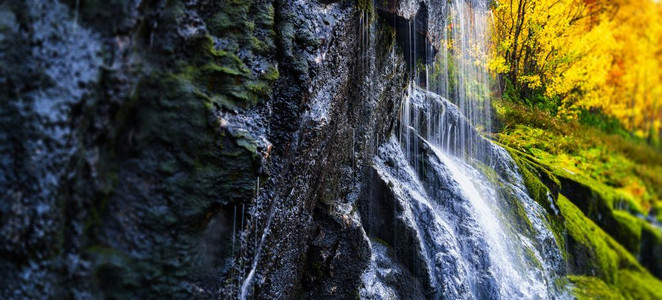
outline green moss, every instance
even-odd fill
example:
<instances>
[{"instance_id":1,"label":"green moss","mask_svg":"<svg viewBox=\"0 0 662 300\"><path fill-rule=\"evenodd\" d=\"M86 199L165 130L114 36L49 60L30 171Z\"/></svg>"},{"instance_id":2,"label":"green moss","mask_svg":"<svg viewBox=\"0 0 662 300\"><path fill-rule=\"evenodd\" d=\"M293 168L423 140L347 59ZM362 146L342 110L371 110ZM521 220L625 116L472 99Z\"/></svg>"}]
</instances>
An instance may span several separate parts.
<instances>
[{"instance_id":1,"label":"green moss","mask_svg":"<svg viewBox=\"0 0 662 300\"><path fill-rule=\"evenodd\" d=\"M257 25L271 26L274 24L275 18L275 14L273 6L269 3L269 4L261 6L258 6L255 12L255 17L254 19Z\"/></svg>"},{"instance_id":2,"label":"green moss","mask_svg":"<svg viewBox=\"0 0 662 300\"><path fill-rule=\"evenodd\" d=\"M524 249L529 261L533 263L536 267L538 269L542 269L544 268L542 264L538 258L533 251L528 247L524 247Z\"/></svg>"},{"instance_id":3,"label":"green moss","mask_svg":"<svg viewBox=\"0 0 662 300\"><path fill-rule=\"evenodd\" d=\"M501 132L498 136L499 141L534 158L536 162L553 172L590 187L598 193L602 199L608 200L607 206L627 210L634 214L646 214L662 200L662 155L646 145L625 139L617 135L611 135L575 122L567 122L554 117L547 112L527 108L503 101L493 101ZM571 195L565 195L574 201ZM593 219L593 214L587 214Z\"/></svg>"},{"instance_id":4,"label":"green moss","mask_svg":"<svg viewBox=\"0 0 662 300\"><path fill-rule=\"evenodd\" d=\"M218 13L212 14L205 19L211 35L205 35L194 38L188 41L187 50L192 53L192 60L184 63L182 75L192 78L198 90L214 102L219 103L224 107L243 108L250 108L261 100L270 98L273 83L278 79L279 73L275 64L266 63L258 69L249 67L253 60L254 56L272 52L275 48L274 39L274 9L271 3L232 0L216 3ZM222 43L215 42L218 38L222 39ZM243 51L240 58L239 51Z\"/></svg>"},{"instance_id":5,"label":"green moss","mask_svg":"<svg viewBox=\"0 0 662 300\"><path fill-rule=\"evenodd\" d=\"M613 282L619 263L619 253L610 247L606 240L608 237L601 229L588 219L584 215L577 207L564 196L560 195L557 201L560 210L565 219L565 226L567 230L569 246L567 250L569 253L568 259L574 273L589 275L595 275L607 282Z\"/></svg>"},{"instance_id":6,"label":"green moss","mask_svg":"<svg viewBox=\"0 0 662 300\"><path fill-rule=\"evenodd\" d=\"M268 44L253 36L252 36L248 38L250 44L255 53L261 54L264 53L268 53L271 49Z\"/></svg>"},{"instance_id":7,"label":"green moss","mask_svg":"<svg viewBox=\"0 0 662 300\"><path fill-rule=\"evenodd\" d=\"M559 174L558 176L562 182L562 192L568 195L570 200L580 208L584 214L597 224L612 237L634 255L639 254L641 231L641 227L645 222L625 211L614 210L613 208L624 201L622 197L615 191L597 181L570 174Z\"/></svg>"},{"instance_id":8,"label":"green moss","mask_svg":"<svg viewBox=\"0 0 662 300\"><path fill-rule=\"evenodd\" d=\"M646 272L638 272L626 269L624 270L619 270L616 282L616 285L624 296L629 299L662 299L662 283L657 279Z\"/></svg>"},{"instance_id":9,"label":"green moss","mask_svg":"<svg viewBox=\"0 0 662 300\"><path fill-rule=\"evenodd\" d=\"M247 86L248 90L252 92L254 95L259 96L266 96L270 94L271 92L271 87L267 84L263 82L257 82L255 83L251 83L247 84Z\"/></svg>"},{"instance_id":10,"label":"green moss","mask_svg":"<svg viewBox=\"0 0 662 300\"><path fill-rule=\"evenodd\" d=\"M646 222L633 216L629 212L612 210L616 207L623 207L634 213L640 213L637 209L633 209L633 202L616 190L600 182L573 172L565 168L559 167L552 162L546 162L526 153L505 146L509 151L520 168L525 184L532 197L547 209L549 213L553 214L548 203L541 202L548 191L543 186L538 178L551 178L546 185L561 190L582 212L606 231L629 251L635 255L639 254L641 227ZM555 232L558 238L558 226L553 226L556 228Z\"/></svg>"},{"instance_id":11,"label":"green moss","mask_svg":"<svg viewBox=\"0 0 662 300\"><path fill-rule=\"evenodd\" d=\"M511 156L518 166L520 173L529 194L535 201L543 207L545 207L548 212L553 214L554 210L550 206L551 204L548 198L550 193L548 188L541 182L539 175L535 174L536 170L533 166L533 163L517 155L511 148L506 148L510 151Z\"/></svg>"},{"instance_id":12,"label":"green moss","mask_svg":"<svg viewBox=\"0 0 662 300\"><path fill-rule=\"evenodd\" d=\"M357 5L357 8L360 10L364 11L368 10L372 10L372 1L370 0L358 0L356 1Z\"/></svg>"},{"instance_id":13,"label":"green moss","mask_svg":"<svg viewBox=\"0 0 662 300\"><path fill-rule=\"evenodd\" d=\"M516 222L505 224L508 226L514 226L513 231L518 232L531 232L534 230L531 222L527 215L526 210L522 205L519 199L511 192L513 191L503 190L502 195L507 205L506 213L511 215L509 219L514 220Z\"/></svg>"},{"instance_id":14,"label":"green moss","mask_svg":"<svg viewBox=\"0 0 662 300\"><path fill-rule=\"evenodd\" d=\"M658 222L662 223L662 203L661 203L653 206L651 210L652 214L655 215Z\"/></svg>"},{"instance_id":15,"label":"green moss","mask_svg":"<svg viewBox=\"0 0 662 300\"><path fill-rule=\"evenodd\" d=\"M376 16L373 5L372 4L372 0L356 0L357 9L366 16L368 20L367 21L368 23L374 21ZM364 26L366 25L364 22Z\"/></svg>"},{"instance_id":16,"label":"green moss","mask_svg":"<svg viewBox=\"0 0 662 300\"><path fill-rule=\"evenodd\" d=\"M558 179L540 166L522 156L522 153L506 146L504 146L518 166L521 175L528 193L530 197L544 208L547 212L546 222L549 229L551 230L555 237L556 244L564 255L566 254L565 247L566 246L563 219L553 202L555 194L551 192L547 185L543 184L540 178L547 178L548 185L556 190L560 189Z\"/></svg>"},{"instance_id":17,"label":"green moss","mask_svg":"<svg viewBox=\"0 0 662 300\"><path fill-rule=\"evenodd\" d=\"M624 247L634 254L639 253L641 239L642 227L645 223L645 221L631 215L629 212L614 210L613 213L615 223L613 227L616 230L621 231L613 235L620 237L618 240Z\"/></svg>"},{"instance_id":18,"label":"green moss","mask_svg":"<svg viewBox=\"0 0 662 300\"><path fill-rule=\"evenodd\" d=\"M246 132L240 131L236 133L235 132L234 136L236 139L236 144L244 148L251 153L255 153L257 151L256 144L256 143L252 136L251 136Z\"/></svg>"},{"instance_id":19,"label":"green moss","mask_svg":"<svg viewBox=\"0 0 662 300\"><path fill-rule=\"evenodd\" d=\"M599 278L587 276L571 276L568 277L573 285L573 294L578 300L589 299L621 299L623 298L617 289L609 285Z\"/></svg>"},{"instance_id":20,"label":"green moss","mask_svg":"<svg viewBox=\"0 0 662 300\"><path fill-rule=\"evenodd\" d=\"M270 96L272 89L271 87L277 78L279 72L272 66L267 69L269 72L267 76L259 76L259 78L254 78L251 72L245 64L234 54L221 50L216 50L208 48L206 54L198 56L197 63L202 63L206 57L208 62L199 66L192 65L185 68L183 73L177 75L185 79L191 79L195 85L199 94L209 99L213 103L219 103L225 107L235 109L239 107L243 108L247 108L257 104L259 100L266 99ZM204 44L210 47L210 38L201 38L198 43L202 49Z\"/></svg>"},{"instance_id":21,"label":"green moss","mask_svg":"<svg viewBox=\"0 0 662 300\"><path fill-rule=\"evenodd\" d=\"M627 298L636 299L660 299L660 292L662 292L662 283L641 266L631 254L590 220L584 216L582 212L561 194L558 199L558 205L566 220L565 224L568 234L569 267L572 274L585 275L581 277L570 276L571 280L577 285L574 291L578 298L589 298L593 295L599 295L600 290L608 291L608 295L613 295L615 291Z\"/></svg>"},{"instance_id":22,"label":"green moss","mask_svg":"<svg viewBox=\"0 0 662 300\"><path fill-rule=\"evenodd\" d=\"M217 34L225 30L231 29L234 25L232 19L228 16L227 12L220 11L211 17L207 20L207 27L213 34Z\"/></svg>"},{"instance_id":23,"label":"green moss","mask_svg":"<svg viewBox=\"0 0 662 300\"><path fill-rule=\"evenodd\" d=\"M491 167L479 161L475 161L471 164L478 169L492 184L499 184L499 179L498 175L495 170Z\"/></svg>"},{"instance_id":24,"label":"green moss","mask_svg":"<svg viewBox=\"0 0 662 300\"><path fill-rule=\"evenodd\" d=\"M174 74L153 74L142 79L136 88L136 97L121 115L134 122L125 122L128 126L120 130L119 141L124 141L125 146L145 152L149 149L158 153L164 152L171 159L162 161L147 157L140 159L141 169L159 171L169 174L186 174L186 176L168 176L163 179L164 193L173 198L183 200L172 202L173 211L179 213L177 218L183 222L194 222L204 216L212 202L222 201L227 202L244 201L252 197L260 161L254 140L246 133L232 133L223 131L218 124L214 106L210 104L210 98L202 96L187 74Z\"/></svg>"},{"instance_id":25,"label":"green moss","mask_svg":"<svg viewBox=\"0 0 662 300\"><path fill-rule=\"evenodd\" d=\"M570 278L576 283L575 294L580 298L603 298L660 299L660 295L654 292L662 290L659 280L652 276L642 265L659 277L662 271L661 233L639 216L655 213L662 204L662 154L651 147L617 134L609 134L590 126L573 121L566 121L555 117L548 111L533 109L505 101L493 101L500 132L496 136L500 144L504 144L518 164L528 191L534 199L547 208L542 200L546 191L540 183L544 184L553 197L561 193L556 203L561 213L558 218L550 214L550 218L557 240L563 240L570 273L583 276Z\"/></svg>"},{"instance_id":26,"label":"green moss","mask_svg":"<svg viewBox=\"0 0 662 300\"><path fill-rule=\"evenodd\" d=\"M261 78L265 80L275 82L280 76L278 69L272 66L266 70L264 74L261 75Z\"/></svg>"},{"instance_id":27,"label":"green moss","mask_svg":"<svg viewBox=\"0 0 662 300\"><path fill-rule=\"evenodd\" d=\"M248 17L251 5L251 1L240 1L232 0L230 1L223 1L217 4L219 7L215 10L219 13L214 14L206 20L209 29L212 34L219 35L235 30L242 31L249 22Z\"/></svg>"}]
</instances>

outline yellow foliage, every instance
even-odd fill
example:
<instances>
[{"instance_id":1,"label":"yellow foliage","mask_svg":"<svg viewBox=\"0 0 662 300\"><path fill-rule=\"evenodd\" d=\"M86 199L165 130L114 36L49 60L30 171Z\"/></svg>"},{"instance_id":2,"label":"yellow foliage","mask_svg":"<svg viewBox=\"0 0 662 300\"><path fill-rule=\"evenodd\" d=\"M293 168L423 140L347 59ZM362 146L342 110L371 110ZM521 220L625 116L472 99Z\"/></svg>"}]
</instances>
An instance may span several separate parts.
<instances>
[{"instance_id":1,"label":"yellow foliage","mask_svg":"<svg viewBox=\"0 0 662 300\"><path fill-rule=\"evenodd\" d=\"M642 136L659 133L662 128L662 48L662 3L648 0L499 0L493 9L494 21L492 58L490 64L491 71L509 80L526 97L531 95L527 91L539 91L549 98L561 99L560 115L571 118L577 116L577 109L599 110L618 119L631 131Z\"/></svg>"},{"instance_id":2,"label":"yellow foliage","mask_svg":"<svg viewBox=\"0 0 662 300\"><path fill-rule=\"evenodd\" d=\"M497 73L503 73L507 71L508 69L508 65L506 64L506 60L502 57L493 57L495 58L489 60L489 68L490 72Z\"/></svg>"},{"instance_id":3,"label":"yellow foliage","mask_svg":"<svg viewBox=\"0 0 662 300\"><path fill-rule=\"evenodd\" d=\"M541 87L541 79L539 75L521 75L520 78L521 82L525 83L528 87L534 89L540 87Z\"/></svg>"}]
</instances>

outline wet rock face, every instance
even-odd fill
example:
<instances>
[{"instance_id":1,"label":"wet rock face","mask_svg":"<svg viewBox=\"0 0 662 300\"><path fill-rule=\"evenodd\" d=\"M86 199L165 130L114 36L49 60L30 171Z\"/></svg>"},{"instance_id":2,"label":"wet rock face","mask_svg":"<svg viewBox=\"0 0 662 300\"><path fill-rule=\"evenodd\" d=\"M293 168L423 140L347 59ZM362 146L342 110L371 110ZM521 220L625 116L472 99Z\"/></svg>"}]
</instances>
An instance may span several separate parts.
<instances>
[{"instance_id":1,"label":"wet rock face","mask_svg":"<svg viewBox=\"0 0 662 300\"><path fill-rule=\"evenodd\" d=\"M408 293L421 294L430 293L430 282L426 281L429 276L424 256L415 230L411 225L411 211L407 209L406 202L393 189L394 182L387 181L383 178L378 170L372 169L370 187L360 203L361 220L367 235L373 240L372 245L384 243L390 247L386 253L382 253L378 259L391 261L389 265L385 266L386 262L382 262L382 268L394 267L401 270L395 276L406 278L406 282L413 282L413 286L418 288L415 290L410 290L409 286L396 281L383 284L392 288L394 293L402 298ZM394 157L387 157L385 164L395 168L401 167L394 161ZM385 149L398 145L390 144L383 145ZM382 281L389 281L393 278L378 278Z\"/></svg>"},{"instance_id":2,"label":"wet rock face","mask_svg":"<svg viewBox=\"0 0 662 300\"><path fill-rule=\"evenodd\" d=\"M640 263L658 278L662 277L662 270L660 266L662 261L661 248L662 250L662 238L655 231L656 229L641 221L641 225L636 226L634 230L627 225L628 222L637 222L637 220L620 220L616 211L610 207L610 203L617 202L618 198L606 198L613 196L604 194L587 184L569 177L565 174L556 174L561 186L561 193L573 202L585 215L602 228L612 237L637 258ZM576 257L573 262L576 270L592 270L586 263L587 254L581 253L585 249L572 252ZM577 247L582 247L581 243Z\"/></svg>"},{"instance_id":3,"label":"wet rock face","mask_svg":"<svg viewBox=\"0 0 662 300\"><path fill-rule=\"evenodd\" d=\"M356 2L336 1L156 1L127 0L99 1L9 1L0 4L0 87L2 98L0 105L0 189L0 236L4 242L0 249L0 298L176 297L216 297L238 293L257 256L257 275L248 292L259 297L321 296L346 298L358 295L362 271L370 264L369 246L357 210L358 198L368 186L371 158L393 130L402 90L408 82L403 44L396 47L394 26Z\"/></svg>"},{"instance_id":4,"label":"wet rock face","mask_svg":"<svg viewBox=\"0 0 662 300\"><path fill-rule=\"evenodd\" d=\"M264 252L260 255L258 267L260 271L251 288L261 297L272 298L313 297L352 298L358 295L361 273L368 265L370 258L369 250L357 211L357 198L361 189L365 188L364 177L377 145L391 132L397 111L400 91L406 84L404 65L401 56L392 57L393 31L385 21L378 18L368 23L369 13L358 9L351 3L340 2L328 4L311 1L284 1L277 4L279 43L283 48L279 66L282 75L276 86L271 108L269 139L274 142L271 176L258 199L274 209L273 219L267 214L261 214L248 224L250 229L257 225L259 234L269 225ZM257 255L251 251L246 260L252 263ZM244 268L241 274L248 274L251 268ZM239 287L230 285L227 289L233 291Z\"/></svg>"},{"instance_id":5,"label":"wet rock face","mask_svg":"<svg viewBox=\"0 0 662 300\"><path fill-rule=\"evenodd\" d=\"M268 145L262 139L258 126L234 120L258 103L268 101L272 85L278 74L273 56L273 6L270 2L231 4L196 1L143 2L142 1L7 1L0 4L2 48L0 78L3 93L0 108L2 163L0 185L3 191L0 209L0 235L3 241L0 263L1 298L63 298L215 295L228 267L233 206L251 201L257 177L267 173L261 158ZM210 11L235 12L230 16L206 15ZM225 26L243 26L245 31L229 31Z\"/></svg>"},{"instance_id":6,"label":"wet rock face","mask_svg":"<svg viewBox=\"0 0 662 300\"><path fill-rule=\"evenodd\" d=\"M396 33L397 43L401 46L405 60L408 64L408 70L415 70L418 63L431 64L434 60L435 56L439 49L439 42L435 43L434 36L431 30L435 30L429 20L429 11L428 7L424 2L417 6L417 9L414 14L409 13L405 11L394 10L391 6L385 5L386 6L376 5L376 12L395 29ZM411 10L413 7L406 9Z\"/></svg>"},{"instance_id":7,"label":"wet rock face","mask_svg":"<svg viewBox=\"0 0 662 300\"><path fill-rule=\"evenodd\" d=\"M405 57L413 59L415 57L426 63L431 63L436 53L441 47L441 43L446 24L443 22L444 18L438 16L446 16L448 7L444 1L387 0L389 1L374 1L375 9L381 15L395 27L398 32L398 37L401 38Z\"/></svg>"},{"instance_id":8,"label":"wet rock face","mask_svg":"<svg viewBox=\"0 0 662 300\"><path fill-rule=\"evenodd\" d=\"M447 296L452 298L472 294L471 288L466 280L467 276L466 271L461 264L460 250L453 240L458 233L447 224L457 220L450 216L448 220L440 220L435 211L435 205L448 206L464 223L470 224L473 217L466 203L466 199L460 192L444 166L429 154L421 154L427 165L418 174L407 172L410 168L397 140L393 138L382 146L375 161L373 184L379 191L370 191L361 204L362 219L367 233L373 240L373 246L377 243L384 243L391 247L389 253L383 254L390 262L389 267L397 270L394 275L403 278L404 282L413 282L413 285L405 285L400 282L394 282L387 276L377 276L377 282L389 288L400 298L406 298L409 293L424 295L428 298ZM476 285L483 287L481 297L489 297L497 294L493 276L487 269L491 263L484 249L485 245L479 239L466 238L463 246L470 250L476 267L484 271L481 277L474 278ZM473 225L466 225L462 234L475 235ZM437 200L428 202L434 196Z\"/></svg>"},{"instance_id":9,"label":"wet rock face","mask_svg":"<svg viewBox=\"0 0 662 300\"><path fill-rule=\"evenodd\" d=\"M371 243L372 251L371 264L362 277L364 285L360 291L360 297L363 299L375 299L377 294L387 299L424 299L426 296L417 278L413 277L400 265L392 260L393 254L388 245L383 245L378 241ZM429 294L426 298L430 298Z\"/></svg>"}]
</instances>

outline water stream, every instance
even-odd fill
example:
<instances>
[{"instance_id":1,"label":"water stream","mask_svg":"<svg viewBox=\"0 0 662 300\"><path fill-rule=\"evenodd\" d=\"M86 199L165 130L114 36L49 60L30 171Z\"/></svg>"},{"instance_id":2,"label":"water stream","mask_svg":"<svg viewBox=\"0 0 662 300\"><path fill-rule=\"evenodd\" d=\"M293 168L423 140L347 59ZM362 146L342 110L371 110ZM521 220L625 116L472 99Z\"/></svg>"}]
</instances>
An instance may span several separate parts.
<instances>
[{"instance_id":1,"label":"water stream","mask_svg":"<svg viewBox=\"0 0 662 300\"><path fill-rule=\"evenodd\" d=\"M410 84L403 96L398 136L381 147L374 166L380 180L389 184L396 200L404 211L394 220L414 232L424 263L412 263L409 272L426 274L426 280L434 298L467 299L502 298L555 299L567 297L566 290L556 281L564 272L562 255L548 226L543 208L529 197L516 165L505 150L485 139L482 134L491 130L490 119L489 78L486 63L488 52L489 25L490 15L484 3L456 0L449 4L448 17L440 21L445 23L440 50L433 65L435 71L430 79L427 66L423 78L417 80L426 88L417 87L416 80ZM364 287L361 297L387 299L394 293L386 276L380 276L389 260L388 253L373 243L373 256L371 265L364 275ZM392 242L399 243L396 236Z\"/></svg>"}]
</instances>

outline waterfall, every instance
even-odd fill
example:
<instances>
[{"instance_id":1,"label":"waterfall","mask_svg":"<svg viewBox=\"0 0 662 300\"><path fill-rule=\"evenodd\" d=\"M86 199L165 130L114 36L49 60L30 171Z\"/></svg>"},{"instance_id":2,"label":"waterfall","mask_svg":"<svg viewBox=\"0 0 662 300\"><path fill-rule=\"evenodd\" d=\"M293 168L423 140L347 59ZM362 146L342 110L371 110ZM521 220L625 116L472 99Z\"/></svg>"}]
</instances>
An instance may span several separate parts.
<instances>
[{"instance_id":1,"label":"waterfall","mask_svg":"<svg viewBox=\"0 0 662 300\"><path fill-rule=\"evenodd\" d=\"M455 0L449 6L438 54L434 63L435 75L425 79L425 89L418 87L415 80L408 86L403 96L398 136L380 147L374 167L379 181L387 183L402 212L393 221L393 228L404 228L413 234L418 243L412 246L419 252L421 261L410 260L408 272L422 279L435 298L467 299L500 298L555 299L568 297L560 279L565 272L562 255L547 222L544 209L528 195L516 165L505 150L480 135L490 131L489 75L487 65L490 14L484 3ZM387 269L389 252L373 244L372 264L364 275L364 287L361 292L363 298L388 298L394 293L386 276L380 277L380 270ZM406 242L395 237L390 242L395 246L390 255L399 256L404 253L398 243Z\"/></svg>"},{"instance_id":2,"label":"waterfall","mask_svg":"<svg viewBox=\"0 0 662 300\"><path fill-rule=\"evenodd\" d=\"M478 1L468 3L463 0L454 0L449 6L447 18L443 20L444 28L441 35L440 50L435 60L435 68L438 72L434 82L434 87L427 89L435 91L441 96L455 103L474 128L482 132L491 132L490 120L489 77L487 69L487 60L489 53L489 29L490 11L485 7L485 3ZM466 152L471 155L478 155L475 145L475 136L468 133L469 128L459 127L457 147L454 151ZM446 125L442 122L437 124L440 131ZM429 134L428 138L436 136Z\"/></svg>"}]
</instances>

